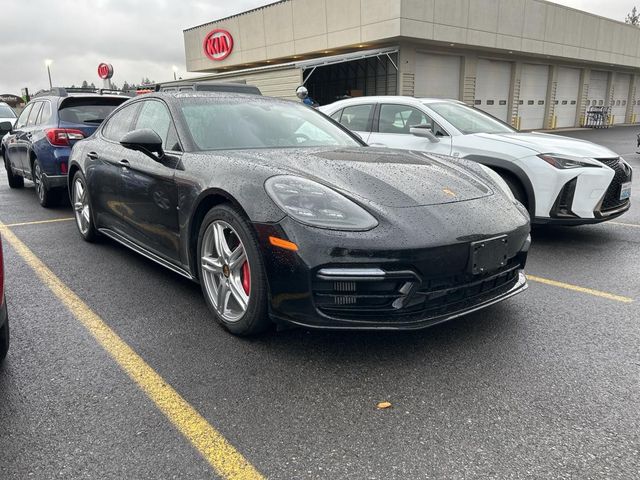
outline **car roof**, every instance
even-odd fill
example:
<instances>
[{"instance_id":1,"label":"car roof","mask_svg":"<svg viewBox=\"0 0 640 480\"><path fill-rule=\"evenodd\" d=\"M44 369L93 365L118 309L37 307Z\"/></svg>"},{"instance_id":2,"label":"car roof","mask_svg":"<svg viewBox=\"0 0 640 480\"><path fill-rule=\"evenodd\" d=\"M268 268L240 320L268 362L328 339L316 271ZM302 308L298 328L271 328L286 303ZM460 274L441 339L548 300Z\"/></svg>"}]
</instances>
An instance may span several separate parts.
<instances>
[{"instance_id":1,"label":"car roof","mask_svg":"<svg viewBox=\"0 0 640 480\"><path fill-rule=\"evenodd\" d=\"M332 108L344 105L370 103L374 102L391 103L398 102L396 103L413 104L418 105L423 104L449 102L452 103L464 104L465 103L455 99L441 98L425 97L395 96L388 95L384 96L369 96L355 97L339 100L330 104L320 107Z\"/></svg>"}]
</instances>

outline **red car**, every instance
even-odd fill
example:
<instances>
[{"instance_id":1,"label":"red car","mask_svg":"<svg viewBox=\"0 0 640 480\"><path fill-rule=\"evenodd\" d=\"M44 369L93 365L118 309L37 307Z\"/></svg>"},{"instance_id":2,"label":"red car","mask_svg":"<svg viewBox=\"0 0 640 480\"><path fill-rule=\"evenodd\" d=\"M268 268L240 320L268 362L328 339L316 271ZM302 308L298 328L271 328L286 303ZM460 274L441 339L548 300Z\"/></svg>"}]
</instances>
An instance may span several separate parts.
<instances>
[{"instance_id":1,"label":"red car","mask_svg":"<svg viewBox=\"0 0 640 480\"><path fill-rule=\"evenodd\" d=\"M3 265L2 242L0 237L0 361L2 361L5 357L9 348L9 325L6 302L4 292L4 270Z\"/></svg>"}]
</instances>

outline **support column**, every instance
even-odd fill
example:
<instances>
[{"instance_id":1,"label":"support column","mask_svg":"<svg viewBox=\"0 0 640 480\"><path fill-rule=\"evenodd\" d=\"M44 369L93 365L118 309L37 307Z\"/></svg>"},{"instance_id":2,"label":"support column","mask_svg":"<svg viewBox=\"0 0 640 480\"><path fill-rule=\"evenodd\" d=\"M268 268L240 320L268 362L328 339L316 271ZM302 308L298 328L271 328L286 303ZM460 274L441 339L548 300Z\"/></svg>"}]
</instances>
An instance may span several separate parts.
<instances>
[{"instance_id":1,"label":"support column","mask_svg":"<svg viewBox=\"0 0 640 480\"><path fill-rule=\"evenodd\" d=\"M581 74L580 81L580 85L578 93L578 103L576 124L582 128L586 123L586 119L587 103L591 73L591 69L587 67L582 69Z\"/></svg>"},{"instance_id":2,"label":"support column","mask_svg":"<svg viewBox=\"0 0 640 480\"><path fill-rule=\"evenodd\" d=\"M551 129L556 129L556 124L555 107L557 86L558 68L557 66L551 64L549 71L549 78L546 98L545 113L545 122L542 128Z\"/></svg>"},{"instance_id":3,"label":"support column","mask_svg":"<svg viewBox=\"0 0 640 480\"><path fill-rule=\"evenodd\" d=\"M475 102L475 96L477 72L477 65L478 61L477 56L465 55L462 59L463 65L462 63L461 76L462 80L460 88L460 97L463 102L470 106L473 106Z\"/></svg>"}]
</instances>

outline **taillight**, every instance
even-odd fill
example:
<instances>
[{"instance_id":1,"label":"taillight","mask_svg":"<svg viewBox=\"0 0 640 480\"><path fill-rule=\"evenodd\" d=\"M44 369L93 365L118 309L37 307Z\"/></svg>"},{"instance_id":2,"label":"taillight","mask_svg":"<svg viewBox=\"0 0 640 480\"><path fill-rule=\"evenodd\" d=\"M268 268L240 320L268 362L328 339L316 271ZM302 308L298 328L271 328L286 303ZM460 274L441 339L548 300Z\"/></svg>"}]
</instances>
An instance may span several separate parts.
<instances>
[{"instance_id":1,"label":"taillight","mask_svg":"<svg viewBox=\"0 0 640 480\"><path fill-rule=\"evenodd\" d=\"M52 129L48 129L45 131L47 138L51 145L56 146L69 146L71 140L81 140L85 138L83 132L79 130L73 129L67 129L56 128Z\"/></svg>"}]
</instances>

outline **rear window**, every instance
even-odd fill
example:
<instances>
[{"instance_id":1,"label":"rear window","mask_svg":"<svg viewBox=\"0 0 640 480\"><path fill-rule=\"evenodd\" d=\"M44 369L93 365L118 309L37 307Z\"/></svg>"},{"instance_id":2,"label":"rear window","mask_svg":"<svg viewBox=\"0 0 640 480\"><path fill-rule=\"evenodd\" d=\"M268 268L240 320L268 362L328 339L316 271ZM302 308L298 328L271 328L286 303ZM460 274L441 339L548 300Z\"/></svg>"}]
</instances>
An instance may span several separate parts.
<instances>
[{"instance_id":1,"label":"rear window","mask_svg":"<svg viewBox=\"0 0 640 480\"><path fill-rule=\"evenodd\" d=\"M16 116L13 110L8 106L4 105L0 105L0 118L16 118Z\"/></svg>"},{"instance_id":2,"label":"rear window","mask_svg":"<svg viewBox=\"0 0 640 480\"><path fill-rule=\"evenodd\" d=\"M127 100L127 97L119 98L98 97L82 98L75 98L71 97L63 101L59 109L59 115L60 121L70 123L89 125L98 125L118 106Z\"/></svg>"}]
</instances>

